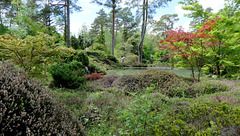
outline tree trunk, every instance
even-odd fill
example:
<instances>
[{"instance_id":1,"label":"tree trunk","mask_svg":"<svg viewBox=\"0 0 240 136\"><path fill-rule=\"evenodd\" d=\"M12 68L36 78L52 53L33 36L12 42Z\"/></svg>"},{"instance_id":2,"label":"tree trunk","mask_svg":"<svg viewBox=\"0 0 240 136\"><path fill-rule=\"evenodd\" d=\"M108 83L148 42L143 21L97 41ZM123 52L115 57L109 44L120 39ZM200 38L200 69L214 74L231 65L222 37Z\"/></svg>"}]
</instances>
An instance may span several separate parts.
<instances>
[{"instance_id":1,"label":"tree trunk","mask_svg":"<svg viewBox=\"0 0 240 136\"><path fill-rule=\"evenodd\" d=\"M198 82L200 82L201 69L202 68L198 68Z\"/></svg>"},{"instance_id":2,"label":"tree trunk","mask_svg":"<svg viewBox=\"0 0 240 136\"><path fill-rule=\"evenodd\" d=\"M115 35L114 37L115 29L114 31L115 25L115 3L113 3L113 7L112 16L112 52L111 52L114 57L114 43Z\"/></svg>"},{"instance_id":3,"label":"tree trunk","mask_svg":"<svg viewBox=\"0 0 240 136\"><path fill-rule=\"evenodd\" d=\"M69 49L70 45L70 13L69 4L70 4L69 0L67 0L67 46Z\"/></svg>"},{"instance_id":4,"label":"tree trunk","mask_svg":"<svg viewBox=\"0 0 240 136\"><path fill-rule=\"evenodd\" d=\"M145 36L147 23L148 11L148 0L143 0L143 13L142 28L141 35L141 39L140 43L138 47L138 51L139 57L138 62L141 63L142 63L143 48L143 43Z\"/></svg>"},{"instance_id":5,"label":"tree trunk","mask_svg":"<svg viewBox=\"0 0 240 136\"><path fill-rule=\"evenodd\" d=\"M195 77L195 74L194 69L191 65L192 74L194 82L196 83L197 81Z\"/></svg>"},{"instance_id":6,"label":"tree trunk","mask_svg":"<svg viewBox=\"0 0 240 136\"><path fill-rule=\"evenodd\" d=\"M118 24L118 18L116 18L116 27L114 40L114 45L116 45L117 36Z\"/></svg>"}]
</instances>

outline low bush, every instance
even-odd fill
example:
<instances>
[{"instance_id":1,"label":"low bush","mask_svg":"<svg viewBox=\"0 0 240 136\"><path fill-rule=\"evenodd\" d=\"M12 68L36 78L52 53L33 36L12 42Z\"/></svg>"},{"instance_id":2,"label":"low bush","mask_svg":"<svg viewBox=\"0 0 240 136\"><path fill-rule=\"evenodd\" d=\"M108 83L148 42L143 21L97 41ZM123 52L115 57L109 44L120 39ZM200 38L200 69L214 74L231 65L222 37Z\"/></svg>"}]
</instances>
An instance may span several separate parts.
<instances>
[{"instance_id":1,"label":"low bush","mask_svg":"<svg viewBox=\"0 0 240 136\"><path fill-rule=\"evenodd\" d=\"M106 58L116 63L118 63L118 61L116 57L110 54L106 55Z\"/></svg>"},{"instance_id":2,"label":"low bush","mask_svg":"<svg viewBox=\"0 0 240 136\"><path fill-rule=\"evenodd\" d=\"M118 79L115 83L116 86L120 87L126 91L132 92L140 90L143 90L153 85L155 86L154 89L156 91L160 91L165 94L168 94L168 91L173 88L182 87L189 87L189 84L184 81L184 79L177 75L173 72L171 72L160 70L150 69L152 70L147 70L144 72L140 74L136 75L125 75Z\"/></svg>"},{"instance_id":3,"label":"low bush","mask_svg":"<svg viewBox=\"0 0 240 136\"><path fill-rule=\"evenodd\" d=\"M106 53L103 51L88 51L86 52L88 56L93 55L91 56L100 57L104 57Z\"/></svg>"},{"instance_id":4,"label":"low bush","mask_svg":"<svg viewBox=\"0 0 240 136\"><path fill-rule=\"evenodd\" d=\"M0 135L12 136L23 135L84 135L83 127L82 126L78 119L73 116L71 112L67 110L64 106L58 103L53 95L48 90L44 88L42 84L33 80L29 79L23 72L19 72L14 69L12 65L5 65L0 68L0 131Z\"/></svg>"},{"instance_id":5,"label":"low bush","mask_svg":"<svg viewBox=\"0 0 240 136\"><path fill-rule=\"evenodd\" d=\"M169 91L169 96L172 97L176 96L179 97L184 97L188 98L199 97L200 95L207 94L212 94L218 92L222 92L226 91L237 90L235 89L239 87L235 85L235 81L225 80L206 80L198 83L196 83L191 86L187 88L180 87L178 88L174 88Z\"/></svg>"},{"instance_id":6,"label":"low bush","mask_svg":"<svg viewBox=\"0 0 240 136\"><path fill-rule=\"evenodd\" d=\"M53 82L54 86L58 87L62 87L74 89L79 87L80 86L85 83L85 76L84 78L85 72L85 67L81 64L83 63L74 60L68 64L69 63L57 63L53 64L50 68L50 73L52 76L54 80Z\"/></svg>"},{"instance_id":7,"label":"low bush","mask_svg":"<svg viewBox=\"0 0 240 136\"><path fill-rule=\"evenodd\" d=\"M219 104L211 102L209 103L198 103L186 108L177 108L173 111L169 112L168 115L158 121L156 125L153 125L153 131L154 135L160 136L171 135L194 135L198 136L207 135L222 135L220 134L229 135L239 135L240 133L240 127L239 129L240 121L240 108L238 107L233 107L224 102L220 104Z\"/></svg>"},{"instance_id":8,"label":"low bush","mask_svg":"<svg viewBox=\"0 0 240 136\"><path fill-rule=\"evenodd\" d=\"M83 51L69 49L65 49L67 50L64 50L62 56L61 56L65 63L68 63L74 61L74 60L80 62L85 66L88 66L89 64L89 60L87 54Z\"/></svg>"},{"instance_id":9,"label":"low bush","mask_svg":"<svg viewBox=\"0 0 240 136\"><path fill-rule=\"evenodd\" d=\"M124 63L130 64L133 63L137 63L138 61L138 56L134 54L130 54L132 55L127 55L125 59L124 58Z\"/></svg>"},{"instance_id":10,"label":"low bush","mask_svg":"<svg viewBox=\"0 0 240 136\"><path fill-rule=\"evenodd\" d=\"M88 70L89 68L90 73L102 73L106 74L106 71L100 67L96 65L96 64L91 61L90 62L88 66Z\"/></svg>"}]
</instances>

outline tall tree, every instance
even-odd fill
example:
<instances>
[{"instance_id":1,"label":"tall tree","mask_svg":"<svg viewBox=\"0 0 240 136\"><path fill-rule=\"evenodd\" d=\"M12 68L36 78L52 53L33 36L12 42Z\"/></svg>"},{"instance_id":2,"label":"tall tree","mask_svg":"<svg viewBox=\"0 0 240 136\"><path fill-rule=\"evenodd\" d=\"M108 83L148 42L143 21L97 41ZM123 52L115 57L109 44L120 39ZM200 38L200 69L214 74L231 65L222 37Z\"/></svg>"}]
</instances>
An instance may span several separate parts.
<instances>
[{"instance_id":1,"label":"tall tree","mask_svg":"<svg viewBox=\"0 0 240 136\"><path fill-rule=\"evenodd\" d=\"M11 7L11 0L0 0L0 24L3 24L4 23L3 18L3 14L5 14L7 10L8 11L10 11ZM7 13L9 14L11 12Z\"/></svg>"},{"instance_id":2,"label":"tall tree","mask_svg":"<svg viewBox=\"0 0 240 136\"><path fill-rule=\"evenodd\" d=\"M77 0L61 0L57 1L57 3L58 4L51 4L54 2L56 2L56 1L51 1L52 3L50 3L51 6L61 6L65 7L65 13L64 18L66 33L66 37L67 47L70 47L70 13L74 12L73 11L73 10L78 11L82 10L81 9L81 7L76 4L79 1ZM71 8L72 10L70 10Z\"/></svg>"},{"instance_id":3,"label":"tall tree","mask_svg":"<svg viewBox=\"0 0 240 136\"><path fill-rule=\"evenodd\" d=\"M121 3L121 0L92 0L93 3L97 3L97 4L106 6L107 7L112 8L112 43L111 48L112 46L111 54L114 55L114 50L115 44L114 46L115 42L115 29L114 31L115 27L115 16L117 5L117 4Z\"/></svg>"},{"instance_id":4,"label":"tall tree","mask_svg":"<svg viewBox=\"0 0 240 136\"><path fill-rule=\"evenodd\" d=\"M100 11L96 13L99 15L94 19L94 21L91 25L90 34L91 36L96 38L95 41L96 41L100 38L98 37L102 37L99 35L103 34L104 29L106 26L108 22L108 17L104 10L105 9L100 9Z\"/></svg>"},{"instance_id":5,"label":"tall tree","mask_svg":"<svg viewBox=\"0 0 240 136\"><path fill-rule=\"evenodd\" d=\"M146 32L147 25L148 23L148 19L152 18L152 14L155 13L156 9L157 8L158 8L168 3L166 2L172 1L170 0L130 0L125 4L130 5L134 6L132 7L137 7L137 13L140 13L142 18L141 35L141 39L138 48L139 59L137 60L141 63L142 63L143 49L143 44ZM139 12L140 11L142 12Z\"/></svg>"},{"instance_id":6,"label":"tall tree","mask_svg":"<svg viewBox=\"0 0 240 136\"><path fill-rule=\"evenodd\" d=\"M156 34L160 34L160 36L161 36L165 39L167 35L166 36L165 32L173 29L173 27L174 23L178 21L179 19L177 14L166 14L162 16L161 17L158 21L154 22L153 27L153 28L152 32Z\"/></svg>"},{"instance_id":7,"label":"tall tree","mask_svg":"<svg viewBox=\"0 0 240 136\"><path fill-rule=\"evenodd\" d=\"M181 1L178 3L183 4L183 5L182 9L185 10L190 11L190 13L184 15L186 16L193 19L190 23L191 26L195 27L199 24L203 24L205 20L209 18L211 15L211 11L213 10L209 7L205 9L203 7L200 3L199 5L199 0L184 0L186 1Z\"/></svg>"},{"instance_id":8,"label":"tall tree","mask_svg":"<svg viewBox=\"0 0 240 136\"><path fill-rule=\"evenodd\" d=\"M134 35L134 33L136 30L138 24L137 23L134 19L134 17L131 11L131 8L127 7L126 7L122 9L118 12L118 13L120 24L119 24L123 29L123 37L122 37L124 42L128 42L127 41L130 37L130 36Z\"/></svg>"}]
</instances>

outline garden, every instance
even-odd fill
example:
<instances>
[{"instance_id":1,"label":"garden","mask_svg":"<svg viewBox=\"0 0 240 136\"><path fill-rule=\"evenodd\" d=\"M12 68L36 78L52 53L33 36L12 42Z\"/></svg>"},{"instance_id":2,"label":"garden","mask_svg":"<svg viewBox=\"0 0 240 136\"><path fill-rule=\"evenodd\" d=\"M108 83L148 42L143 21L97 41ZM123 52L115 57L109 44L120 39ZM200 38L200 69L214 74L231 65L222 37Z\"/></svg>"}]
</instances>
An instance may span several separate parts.
<instances>
[{"instance_id":1,"label":"garden","mask_svg":"<svg viewBox=\"0 0 240 136\"><path fill-rule=\"evenodd\" d=\"M185 0L178 3L183 6L183 10L190 11L186 16L192 18L191 31L185 31L183 27L173 28L173 24L178 20L178 15L172 14L163 15L159 20L151 23L147 20L140 22L133 19L138 16L128 8L122 8L107 14L102 8L89 29L84 25L78 36L68 34L67 16L64 9L54 7L31 0L25 1L4 1L0 1L0 110L0 135L4 136L15 135L47 135L116 136L122 135L141 136L191 136L240 136L240 19L239 0L228 0L223 9L214 14L210 9L204 9L198 1ZM154 9L154 2L147 2L134 8L142 8L143 15ZM75 10L79 8L70 0L70 8ZM118 25L112 25L111 19L119 20ZM115 8L115 4L113 0L109 7ZM146 24L151 25L152 29L143 26ZM64 27L56 23L65 23ZM51 25L51 18L56 21ZM141 19L148 18L148 16L142 16ZM167 4L168 0L160 3ZM118 16L114 18L113 13ZM10 26L6 22L10 21Z\"/></svg>"}]
</instances>

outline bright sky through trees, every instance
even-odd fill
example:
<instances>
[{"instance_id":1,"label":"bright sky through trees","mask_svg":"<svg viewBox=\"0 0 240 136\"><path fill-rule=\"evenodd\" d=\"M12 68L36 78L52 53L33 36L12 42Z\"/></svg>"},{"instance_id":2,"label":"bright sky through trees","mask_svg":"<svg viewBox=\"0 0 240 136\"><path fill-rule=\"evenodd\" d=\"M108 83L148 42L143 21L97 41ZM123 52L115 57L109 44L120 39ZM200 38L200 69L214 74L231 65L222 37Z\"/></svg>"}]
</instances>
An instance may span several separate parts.
<instances>
[{"instance_id":1,"label":"bright sky through trees","mask_svg":"<svg viewBox=\"0 0 240 136\"><path fill-rule=\"evenodd\" d=\"M98 12L103 7L96 4L90 3L91 0L79 0L79 3L78 3L82 8L82 12L76 12L72 14L71 15L71 33L76 35L80 32L82 24L83 25L91 26L89 25L93 22L97 15L96 12ZM162 15L167 14L173 14L175 13L179 15L180 20L175 25L175 27L182 26L187 30L189 28L189 24L191 20L190 18L184 17L184 14L188 13L180 8L183 6L177 3L181 0L174 0L171 2L169 2L167 7L158 9L156 14L154 14L154 18L155 20L159 20ZM199 0L199 3L206 9L207 7L211 7L213 10L213 12L218 12L219 10L220 9L224 7L224 0L210 0L212 1L206 0ZM109 13L109 9L105 8L103 9L108 13ZM124 6L123 3L122 6ZM124 1L126 0L122 0Z\"/></svg>"}]
</instances>

